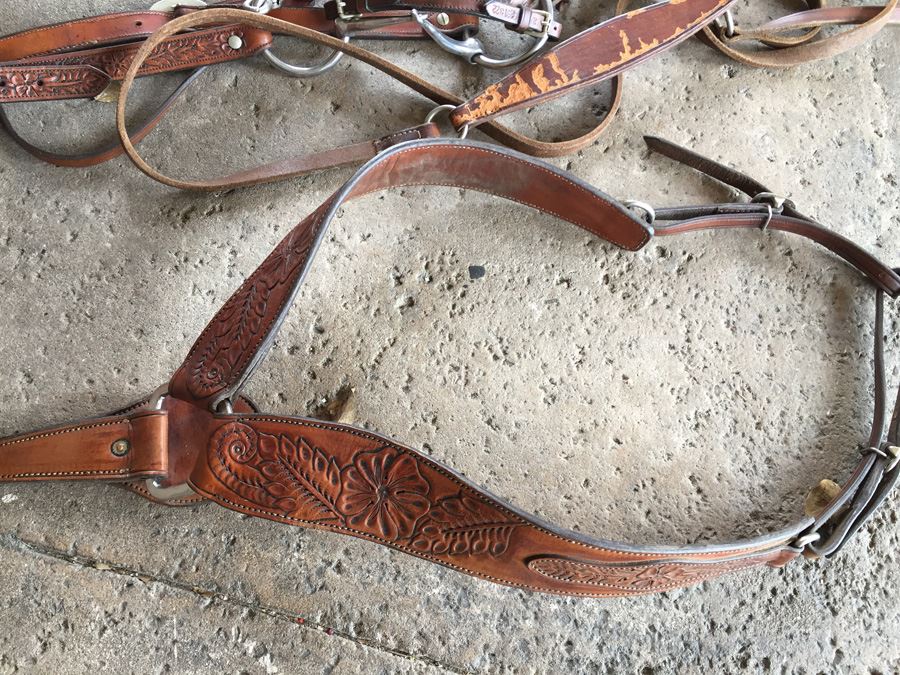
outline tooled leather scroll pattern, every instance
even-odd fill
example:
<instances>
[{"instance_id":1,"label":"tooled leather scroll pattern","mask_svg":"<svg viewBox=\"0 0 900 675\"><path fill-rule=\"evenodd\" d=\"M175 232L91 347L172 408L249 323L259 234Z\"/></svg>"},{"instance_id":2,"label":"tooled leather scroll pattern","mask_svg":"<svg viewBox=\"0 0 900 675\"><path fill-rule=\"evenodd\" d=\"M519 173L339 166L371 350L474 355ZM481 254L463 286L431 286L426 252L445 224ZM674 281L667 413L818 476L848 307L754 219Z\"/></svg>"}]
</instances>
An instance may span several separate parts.
<instances>
[{"instance_id":1,"label":"tooled leather scroll pattern","mask_svg":"<svg viewBox=\"0 0 900 675\"><path fill-rule=\"evenodd\" d=\"M749 557L722 562L696 563L672 560L637 564L614 564L606 565L557 557L541 557L529 561L528 567L541 575L559 581L587 586L602 587L625 591L646 592L660 591L698 583L706 579L760 564L766 560L758 557Z\"/></svg>"},{"instance_id":2,"label":"tooled leather scroll pattern","mask_svg":"<svg viewBox=\"0 0 900 675\"><path fill-rule=\"evenodd\" d=\"M187 387L190 394L198 399L209 398L226 389L237 381L264 338L266 331L289 298L297 276L306 262L318 232L324 207L319 208L276 247L270 255L225 304L197 341L182 368L187 371Z\"/></svg>"},{"instance_id":3,"label":"tooled leather scroll pattern","mask_svg":"<svg viewBox=\"0 0 900 675\"><path fill-rule=\"evenodd\" d=\"M246 43L245 30L232 26L210 31L199 31L193 34L168 38L155 49L141 67L139 73L143 74L173 71L247 56L247 49L239 50L232 49L228 42L230 37L237 36ZM56 55L31 61L35 63L62 65L91 65L105 72L114 80L123 79L140 45L119 48L104 49L75 56Z\"/></svg>"},{"instance_id":4,"label":"tooled leather scroll pattern","mask_svg":"<svg viewBox=\"0 0 900 675\"><path fill-rule=\"evenodd\" d=\"M344 460L314 446L300 435L268 434L236 421L221 427L211 439L209 458L212 473L223 485L242 498L287 518L351 530L418 553L435 556L485 555L497 557L505 553L514 530L525 522L461 491L448 494L436 494L437 482L433 470L414 455L389 446L357 450Z\"/></svg>"},{"instance_id":5,"label":"tooled leather scroll pattern","mask_svg":"<svg viewBox=\"0 0 900 675\"><path fill-rule=\"evenodd\" d=\"M109 83L109 78L100 71L90 68L45 69L30 67L0 69L0 101L21 101L72 98L92 97L101 92Z\"/></svg>"},{"instance_id":6,"label":"tooled leather scroll pattern","mask_svg":"<svg viewBox=\"0 0 900 675\"><path fill-rule=\"evenodd\" d=\"M482 94L452 113L452 121L457 128L546 96L554 92L598 80L653 50L665 47L674 41L696 31L733 0L693 0L693 4L677 0L672 0L668 4L636 10L598 26L582 36L574 38L572 43L565 43L512 75L486 88Z\"/></svg>"}]
</instances>

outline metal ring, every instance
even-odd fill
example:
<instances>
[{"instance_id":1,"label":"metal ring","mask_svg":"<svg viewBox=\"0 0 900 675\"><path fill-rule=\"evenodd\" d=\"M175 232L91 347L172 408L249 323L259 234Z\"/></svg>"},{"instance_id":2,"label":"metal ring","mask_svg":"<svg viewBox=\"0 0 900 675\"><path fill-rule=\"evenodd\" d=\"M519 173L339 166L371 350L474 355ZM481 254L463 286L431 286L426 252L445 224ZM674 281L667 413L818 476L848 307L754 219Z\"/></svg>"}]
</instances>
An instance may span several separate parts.
<instances>
[{"instance_id":1,"label":"metal ring","mask_svg":"<svg viewBox=\"0 0 900 675\"><path fill-rule=\"evenodd\" d=\"M214 412L217 414L222 414L224 411L224 414L230 415L234 414L233 404L230 398L226 398L215 405Z\"/></svg>"},{"instance_id":2,"label":"metal ring","mask_svg":"<svg viewBox=\"0 0 900 675\"><path fill-rule=\"evenodd\" d=\"M637 200L627 200L623 202L624 206L630 210L634 210L637 209L644 212L644 218L647 222L647 224L652 226L655 222L656 218L656 213L654 208L648 203Z\"/></svg>"},{"instance_id":3,"label":"metal ring","mask_svg":"<svg viewBox=\"0 0 900 675\"><path fill-rule=\"evenodd\" d=\"M522 54L504 59L489 57L483 53L472 56L472 62L483 67L497 69L518 65L537 53L546 45L549 39L549 30L555 19L555 11L553 0L541 0L543 7L544 21L542 25L542 31L532 46Z\"/></svg>"},{"instance_id":4,"label":"metal ring","mask_svg":"<svg viewBox=\"0 0 900 675\"><path fill-rule=\"evenodd\" d=\"M889 473L895 469L900 462L900 447L891 445L888 445L885 450L888 455L892 458L887 464L884 469L885 474Z\"/></svg>"},{"instance_id":5,"label":"metal ring","mask_svg":"<svg viewBox=\"0 0 900 675\"><path fill-rule=\"evenodd\" d=\"M164 384L156 389L152 394L145 405L145 409L156 411L162 411L164 400L169 396L168 385Z\"/></svg>"},{"instance_id":6,"label":"metal ring","mask_svg":"<svg viewBox=\"0 0 900 675\"><path fill-rule=\"evenodd\" d=\"M151 496L157 500L164 503L178 500L182 500L188 497L195 496L196 492L190 487L188 483L183 483L168 487L162 487L163 477L152 479L146 479L144 486Z\"/></svg>"},{"instance_id":7,"label":"metal ring","mask_svg":"<svg viewBox=\"0 0 900 675\"><path fill-rule=\"evenodd\" d=\"M863 455L874 454L883 459L887 459L888 455L885 451L880 448L873 446L861 448L860 453Z\"/></svg>"},{"instance_id":8,"label":"metal ring","mask_svg":"<svg viewBox=\"0 0 900 675\"><path fill-rule=\"evenodd\" d=\"M817 532L813 532L799 537L790 543L790 546L800 549L804 549L808 545L821 539L821 534Z\"/></svg>"},{"instance_id":9,"label":"metal ring","mask_svg":"<svg viewBox=\"0 0 900 675\"><path fill-rule=\"evenodd\" d=\"M275 68L293 77L300 78L311 78L325 73L335 67L345 53L336 48L331 55L320 63L307 66L300 66L288 63L275 55L271 48L267 48L261 53ZM342 39L345 44L350 42L350 36L346 35Z\"/></svg>"},{"instance_id":10,"label":"metal ring","mask_svg":"<svg viewBox=\"0 0 900 675\"><path fill-rule=\"evenodd\" d=\"M724 12L724 14L716 19L716 25L722 28L722 24L720 20L724 18L724 34L726 38L733 38L736 32L736 27L733 15L730 9Z\"/></svg>"},{"instance_id":11,"label":"metal ring","mask_svg":"<svg viewBox=\"0 0 900 675\"><path fill-rule=\"evenodd\" d=\"M457 105L447 104L439 105L432 109L427 115L424 121L425 124L431 123L440 113L446 111L448 112L456 109ZM458 138L461 140L467 137L469 130L469 125L465 124L461 129L457 130Z\"/></svg>"}]
</instances>

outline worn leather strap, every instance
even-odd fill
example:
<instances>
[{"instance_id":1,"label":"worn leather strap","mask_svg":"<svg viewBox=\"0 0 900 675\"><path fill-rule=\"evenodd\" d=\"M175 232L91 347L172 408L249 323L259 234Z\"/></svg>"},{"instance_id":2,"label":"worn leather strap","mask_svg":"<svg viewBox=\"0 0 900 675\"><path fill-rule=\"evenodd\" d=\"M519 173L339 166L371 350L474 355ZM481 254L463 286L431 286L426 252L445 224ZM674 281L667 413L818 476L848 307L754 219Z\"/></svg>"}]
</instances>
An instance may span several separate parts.
<instances>
[{"instance_id":1,"label":"worn leather strap","mask_svg":"<svg viewBox=\"0 0 900 675\"><path fill-rule=\"evenodd\" d=\"M3 106L0 106L0 125L14 142L31 155L40 160L59 167L80 168L97 165L111 160L124 154L125 150L118 138L102 147L87 152L77 153L63 153L40 147L20 134ZM165 115L187 89L204 71L206 67L200 67L183 80L179 86L153 111L137 129L129 132L131 140L135 143L140 142L161 122Z\"/></svg>"},{"instance_id":2,"label":"worn leather strap","mask_svg":"<svg viewBox=\"0 0 900 675\"><path fill-rule=\"evenodd\" d=\"M396 66L389 61L358 46L306 28L288 23L271 16L250 14L246 11L233 9L209 9L185 16L167 23L142 44L123 79L117 109L117 125L124 150L139 169L152 178L169 186L190 190L219 190L280 180L306 172L358 160L360 155L345 161L346 154L341 150L337 151L338 162L328 152L306 157L299 157L258 167L233 175L201 180L184 180L165 175L145 161L129 137L125 123L130 90L145 61L162 42L172 35L209 23L239 22L244 25L272 32L301 38L315 44L342 51L378 69L438 104L458 104L462 100L410 72ZM618 107L621 91L617 80L613 103L606 119L589 132L577 138L566 141L549 143L530 139L495 123L485 123L481 130L507 146L539 156L552 156L571 153L591 142L603 131ZM392 136L403 140L416 130L405 130ZM370 142L365 147L373 147Z\"/></svg>"},{"instance_id":3,"label":"worn leather strap","mask_svg":"<svg viewBox=\"0 0 900 675\"><path fill-rule=\"evenodd\" d=\"M450 117L456 129L481 125L497 116L551 100L569 92L604 81L684 41L726 10L735 0L690 0L686 2L661 2L648 7L618 15L585 31L552 48L452 111Z\"/></svg>"},{"instance_id":4,"label":"worn leather strap","mask_svg":"<svg viewBox=\"0 0 900 675\"><path fill-rule=\"evenodd\" d=\"M883 297L900 295L900 276L859 247L792 210L787 215L779 203L740 203L658 209L655 233L668 235L710 228L753 227L786 230L823 245L855 267L878 287L875 340L876 407L869 451L842 492L818 518L805 517L784 530L745 541L713 546L644 547L596 539L558 528L512 506L433 459L395 441L363 429L309 418L272 416L229 407L269 349L298 291L332 218L347 201L380 190L411 185L441 185L480 190L520 202L569 221L627 250L638 250L650 240L653 228L612 198L556 168L512 152L465 140L410 141L387 149L363 167L323 205L291 231L214 317L173 377L157 412L133 408L107 419L0 441L0 475L12 480L77 477L123 480L162 472L160 486L187 475L195 493L242 513L288 524L335 531L377 542L485 579L530 590L582 596L631 595L673 589L753 566L780 566L799 555L830 555L866 520L898 478L890 444L897 442L897 411L884 441L885 409L883 335ZM760 182L659 139L650 140L652 147L753 193L766 192ZM128 432L134 448L149 448L149 461L116 462L103 454ZM47 439L73 434L61 458L51 457ZM145 424L153 425L151 434L132 431ZM76 451L74 441L87 443L86 450Z\"/></svg>"},{"instance_id":5,"label":"worn leather strap","mask_svg":"<svg viewBox=\"0 0 900 675\"><path fill-rule=\"evenodd\" d=\"M743 29L737 26L733 35L728 35L725 28L720 25L710 25L704 28L703 37L706 42L730 58L751 67L784 68L833 57L858 47L872 39L888 25L900 25L900 13L897 0L888 0L883 7L849 7L827 8L815 2L815 8L777 19L755 29ZM819 35L819 30L827 26L853 26L847 30L825 38L813 39ZM801 38L792 42L788 36L796 30L808 31ZM761 51L745 49L750 42L772 48Z\"/></svg>"}]
</instances>

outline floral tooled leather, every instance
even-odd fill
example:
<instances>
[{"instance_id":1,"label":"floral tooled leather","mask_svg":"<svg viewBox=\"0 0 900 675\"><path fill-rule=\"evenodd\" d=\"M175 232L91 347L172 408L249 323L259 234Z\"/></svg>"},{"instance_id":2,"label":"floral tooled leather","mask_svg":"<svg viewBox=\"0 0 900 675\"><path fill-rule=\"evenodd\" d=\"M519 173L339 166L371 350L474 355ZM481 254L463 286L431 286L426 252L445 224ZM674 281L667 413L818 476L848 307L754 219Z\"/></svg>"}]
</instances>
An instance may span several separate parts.
<instances>
[{"instance_id":1,"label":"floral tooled leather","mask_svg":"<svg viewBox=\"0 0 900 675\"><path fill-rule=\"evenodd\" d=\"M573 534L554 531L507 506L433 460L378 435L348 426L309 419L244 415L218 418L218 425L211 437L205 462L200 460L191 477L191 485L200 493L232 509L291 524L332 530L361 537L497 582L533 589L580 595L616 595L645 593L683 586L749 566L780 562L781 550L742 549L674 554L619 550L580 540Z\"/></svg>"}]
</instances>

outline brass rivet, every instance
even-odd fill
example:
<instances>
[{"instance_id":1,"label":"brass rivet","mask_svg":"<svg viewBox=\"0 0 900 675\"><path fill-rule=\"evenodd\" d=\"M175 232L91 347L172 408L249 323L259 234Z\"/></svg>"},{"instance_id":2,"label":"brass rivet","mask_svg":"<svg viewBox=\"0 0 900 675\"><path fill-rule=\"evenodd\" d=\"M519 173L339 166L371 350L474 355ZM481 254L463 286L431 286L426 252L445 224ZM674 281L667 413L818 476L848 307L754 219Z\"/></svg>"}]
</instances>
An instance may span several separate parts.
<instances>
[{"instance_id":1,"label":"brass rivet","mask_svg":"<svg viewBox=\"0 0 900 675\"><path fill-rule=\"evenodd\" d=\"M436 15L436 22L441 26L447 26L450 21L448 14L441 12Z\"/></svg>"},{"instance_id":2,"label":"brass rivet","mask_svg":"<svg viewBox=\"0 0 900 675\"><path fill-rule=\"evenodd\" d=\"M131 448L130 442L126 439L120 439L114 442L113 442L110 449L111 449L112 454L118 457L122 457L128 454Z\"/></svg>"},{"instance_id":3,"label":"brass rivet","mask_svg":"<svg viewBox=\"0 0 900 675\"><path fill-rule=\"evenodd\" d=\"M238 50L242 48L244 44L242 38L237 35L231 35L228 40L228 44L230 48L234 50Z\"/></svg>"}]
</instances>

